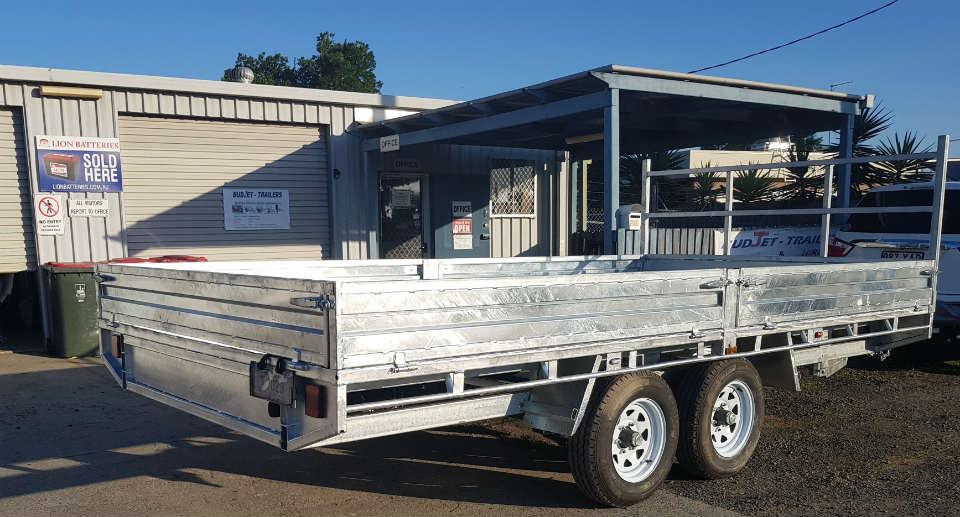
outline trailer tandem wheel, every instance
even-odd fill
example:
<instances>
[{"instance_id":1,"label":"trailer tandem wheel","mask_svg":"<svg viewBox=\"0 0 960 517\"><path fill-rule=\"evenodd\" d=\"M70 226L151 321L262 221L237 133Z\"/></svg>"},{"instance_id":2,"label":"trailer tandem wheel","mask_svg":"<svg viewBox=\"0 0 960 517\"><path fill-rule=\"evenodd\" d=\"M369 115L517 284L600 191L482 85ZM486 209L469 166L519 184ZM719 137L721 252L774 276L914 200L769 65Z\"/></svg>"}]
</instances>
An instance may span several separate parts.
<instances>
[{"instance_id":1,"label":"trailer tandem wheel","mask_svg":"<svg viewBox=\"0 0 960 517\"><path fill-rule=\"evenodd\" d=\"M680 439L677 452L678 461L683 468L693 475L706 479L718 479L732 476L744 468L756 449L764 416L764 395L760 377L753 365L747 359L729 359L690 368L686 375L672 376L671 382L677 397L680 415Z\"/></svg>"},{"instance_id":2,"label":"trailer tandem wheel","mask_svg":"<svg viewBox=\"0 0 960 517\"><path fill-rule=\"evenodd\" d=\"M668 385L657 374L650 372L638 372L618 377L609 383L604 393L591 404L576 434L570 439L568 447L571 470L579 488L589 498L604 505L626 507L647 498L661 485L671 468L678 441L678 412L675 399Z\"/></svg>"}]
</instances>

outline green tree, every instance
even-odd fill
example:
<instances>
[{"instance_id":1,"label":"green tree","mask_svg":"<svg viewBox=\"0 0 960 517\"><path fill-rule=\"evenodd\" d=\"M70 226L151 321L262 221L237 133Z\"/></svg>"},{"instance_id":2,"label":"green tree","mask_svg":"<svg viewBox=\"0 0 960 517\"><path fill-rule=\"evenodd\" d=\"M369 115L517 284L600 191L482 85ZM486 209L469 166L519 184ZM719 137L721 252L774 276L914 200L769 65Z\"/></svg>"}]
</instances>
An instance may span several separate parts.
<instances>
[{"instance_id":1,"label":"green tree","mask_svg":"<svg viewBox=\"0 0 960 517\"><path fill-rule=\"evenodd\" d=\"M316 39L316 54L309 57L299 57L292 66L289 58L280 54L267 55L263 52L255 57L239 53L234 66L245 66L251 68L255 74L254 83L370 93L379 93L383 83L377 79L375 74L376 62L374 55L368 44L360 41L349 42L345 40L339 43L334 40L335 33L323 32ZM223 81L228 79L231 68L224 71Z\"/></svg>"}]
</instances>

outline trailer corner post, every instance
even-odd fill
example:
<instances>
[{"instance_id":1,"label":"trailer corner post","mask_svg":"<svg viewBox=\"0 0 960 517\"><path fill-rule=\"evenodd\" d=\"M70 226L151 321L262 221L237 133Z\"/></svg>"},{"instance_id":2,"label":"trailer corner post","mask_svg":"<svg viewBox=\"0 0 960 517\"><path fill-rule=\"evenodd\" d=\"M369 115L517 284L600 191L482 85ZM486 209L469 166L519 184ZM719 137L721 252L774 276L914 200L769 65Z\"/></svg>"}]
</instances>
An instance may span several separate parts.
<instances>
[{"instance_id":1,"label":"trailer corner post","mask_svg":"<svg viewBox=\"0 0 960 517\"><path fill-rule=\"evenodd\" d=\"M641 252L644 256L650 253L649 238L650 240L650 221L648 216L651 212L651 187L652 183L649 174L652 167L652 160L648 158L642 161L641 166L641 176L642 180L641 191L642 200L641 217L641 237L642 245Z\"/></svg>"},{"instance_id":2,"label":"trailer corner post","mask_svg":"<svg viewBox=\"0 0 960 517\"><path fill-rule=\"evenodd\" d=\"M936 311L937 295L937 287L940 265L942 230L943 204L944 203L950 139L949 135L940 135L938 139L935 169L933 180L933 195L930 230L930 240L929 249L933 252L934 270L931 275L932 311ZM932 338L933 326L929 325L929 334Z\"/></svg>"},{"instance_id":3,"label":"trailer corner post","mask_svg":"<svg viewBox=\"0 0 960 517\"><path fill-rule=\"evenodd\" d=\"M615 253L614 233L616 228L616 212L619 206L620 119L619 98L619 89L613 87L610 91L610 104L604 108L604 132L603 136L604 146L604 221L603 244L604 254L611 255Z\"/></svg>"},{"instance_id":4,"label":"trailer corner post","mask_svg":"<svg viewBox=\"0 0 960 517\"><path fill-rule=\"evenodd\" d=\"M821 217L821 232L820 253L821 257L825 258L829 257L829 241L831 221L832 197L834 166L828 165L824 171L823 196L823 207L825 212Z\"/></svg>"},{"instance_id":5,"label":"trailer corner post","mask_svg":"<svg viewBox=\"0 0 960 517\"><path fill-rule=\"evenodd\" d=\"M851 114L844 116L843 124L840 129L839 142L839 158L853 158L853 137L855 116ZM848 162L840 165L839 171L840 175L839 201L842 208L848 208L850 204L852 165Z\"/></svg>"}]
</instances>

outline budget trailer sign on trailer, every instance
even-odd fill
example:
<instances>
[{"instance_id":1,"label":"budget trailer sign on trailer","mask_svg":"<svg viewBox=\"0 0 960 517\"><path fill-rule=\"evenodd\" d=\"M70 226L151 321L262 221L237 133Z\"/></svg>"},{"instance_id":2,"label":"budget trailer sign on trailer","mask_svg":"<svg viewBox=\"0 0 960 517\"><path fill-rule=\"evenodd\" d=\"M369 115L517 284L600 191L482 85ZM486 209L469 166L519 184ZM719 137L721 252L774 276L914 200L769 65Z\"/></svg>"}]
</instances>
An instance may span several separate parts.
<instances>
[{"instance_id":1,"label":"budget trailer sign on trailer","mask_svg":"<svg viewBox=\"0 0 960 517\"><path fill-rule=\"evenodd\" d=\"M36 146L39 190L43 192L122 192L122 180L119 138L75 137L36 135Z\"/></svg>"}]
</instances>

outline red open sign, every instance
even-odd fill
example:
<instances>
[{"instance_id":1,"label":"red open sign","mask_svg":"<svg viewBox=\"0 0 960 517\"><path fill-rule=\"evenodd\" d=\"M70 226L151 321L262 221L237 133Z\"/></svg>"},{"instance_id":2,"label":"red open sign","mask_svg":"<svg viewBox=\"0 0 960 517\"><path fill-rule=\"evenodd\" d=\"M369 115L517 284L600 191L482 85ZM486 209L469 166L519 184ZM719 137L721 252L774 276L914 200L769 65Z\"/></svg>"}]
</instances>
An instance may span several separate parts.
<instances>
[{"instance_id":1,"label":"red open sign","mask_svg":"<svg viewBox=\"0 0 960 517\"><path fill-rule=\"evenodd\" d=\"M453 219L453 234L472 234L472 219Z\"/></svg>"}]
</instances>

